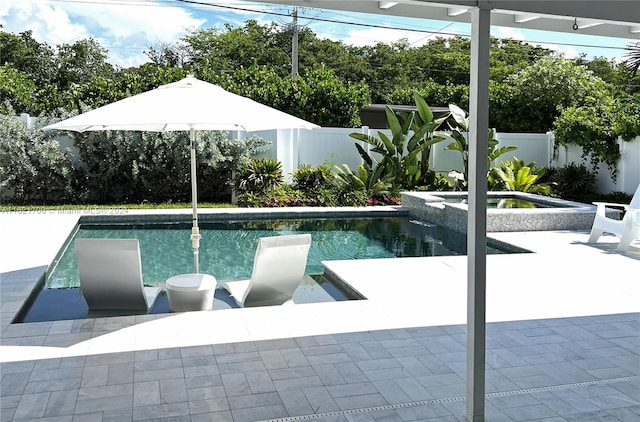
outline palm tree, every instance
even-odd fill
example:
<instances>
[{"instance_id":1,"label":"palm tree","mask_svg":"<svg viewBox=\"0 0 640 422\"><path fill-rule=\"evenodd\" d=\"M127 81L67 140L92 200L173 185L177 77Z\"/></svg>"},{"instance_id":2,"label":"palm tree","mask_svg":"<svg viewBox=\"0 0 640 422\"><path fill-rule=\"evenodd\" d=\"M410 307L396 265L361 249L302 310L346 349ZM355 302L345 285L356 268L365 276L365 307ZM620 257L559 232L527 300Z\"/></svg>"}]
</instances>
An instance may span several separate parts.
<instances>
[{"instance_id":1,"label":"palm tree","mask_svg":"<svg viewBox=\"0 0 640 422\"><path fill-rule=\"evenodd\" d=\"M636 42L638 43L628 45L626 49L630 51L625 55L626 59L623 63L624 63L628 70L632 72L632 77L635 76L640 67L640 42Z\"/></svg>"}]
</instances>

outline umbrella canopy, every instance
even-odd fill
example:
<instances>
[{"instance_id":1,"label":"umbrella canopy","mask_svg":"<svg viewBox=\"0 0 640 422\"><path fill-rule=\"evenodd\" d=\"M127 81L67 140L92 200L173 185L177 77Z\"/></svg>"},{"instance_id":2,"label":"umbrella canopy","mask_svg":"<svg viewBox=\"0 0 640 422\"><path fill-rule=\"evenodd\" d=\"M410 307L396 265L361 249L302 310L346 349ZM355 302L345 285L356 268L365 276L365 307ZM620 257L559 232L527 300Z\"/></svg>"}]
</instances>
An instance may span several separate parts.
<instances>
[{"instance_id":1,"label":"umbrella canopy","mask_svg":"<svg viewBox=\"0 0 640 422\"><path fill-rule=\"evenodd\" d=\"M216 85L189 76L179 81L161 86L152 90L130 97L118 101L45 127L45 129L56 129L78 131L124 130L131 131L155 131L224 130L234 130L253 131L283 128L317 128L317 125L267 106L242 96L231 93Z\"/></svg>"},{"instance_id":2,"label":"umbrella canopy","mask_svg":"<svg viewBox=\"0 0 640 422\"><path fill-rule=\"evenodd\" d=\"M199 80L191 75L181 80L104 106L76 116L44 127L44 129L53 129L83 132L88 131L118 130L131 131L189 131L191 142L191 172L193 219L193 225L191 237L194 254L194 272L198 273L198 252L200 236L198 227L195 134L195 130L232 130L253 131L283 128L296 128L311 129L319 126L262 104L245 97L231 93L216 85Z\"/></svg>"}]
</instances>

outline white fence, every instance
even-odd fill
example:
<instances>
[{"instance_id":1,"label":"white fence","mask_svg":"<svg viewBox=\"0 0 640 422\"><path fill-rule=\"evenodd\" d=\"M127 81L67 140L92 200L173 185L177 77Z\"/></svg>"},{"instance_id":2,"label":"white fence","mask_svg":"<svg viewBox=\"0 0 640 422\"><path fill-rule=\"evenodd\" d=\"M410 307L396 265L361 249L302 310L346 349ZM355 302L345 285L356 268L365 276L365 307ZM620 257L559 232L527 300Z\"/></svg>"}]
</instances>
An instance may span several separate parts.
<instances>
[{"instance_id":1,"label":"white fence","mask_svg":"<svg viewBox=\"0 0 640 422\"><path fill-rule=\"evenodd\" d=\"M365 150L370 151L370 145L350 138L349 133L360 132L376 136L378 131L363 127L361 128L321 128L310 130L274 130L254 132L247 135L257 135L271 142L272 146L266 156L278 159L282 164L284 174L290 180L290 174L301 164L317 165L322 164L339 165L346 164L353 170L363 162L354 145L358 142ZM516 157L527 162L534 162L539 166L561 167L571 162L582 163L580 147L561 148L554 152L553 133L538 134L534 133L498 133L494 136L500 141L499 146L516 146L517 150L502 156L492 165L497 165L502 161ZM615 182L611 177L605 164L598 171L598 190L603 193L618 191L633 194L640 183L640 137L630 142L618 140L622 156L617 166L617 176ZM432 146L430 161L431 168L439 172L447 172L462 169L462 160L459 152L444 149L450 143L446 140ZM72 147L70 138L61 135L59 139L63 147ZM35 119L27 115L19 116L28 126L32 126ZM242 132L232 133L233 138L243 136ZM384 132L390 135L389 131Z\"/></svg>"},{"instance_id":2,"label":"white fence","mask_svg":"<svg viewBox=\"0 0 640 422\"><path fill-rule=\"evenodd\" d=\"M363 162L354 145L357 141L368 152L369 145L351 138L349 133L360 132L376 135L377 131L364 127L359 129L339 128L322 128L310 130L275 130L252 133L272 142L272 146L269 157L278 159L282 163L283 171L288 177L301 164L315 165L325 163L341 165L345 164L354 169ZM581 147L561 148L554 152L554 138L551 132L543 134L531 133L498 133L494 136L500 141L499 146L516 146L517 150L501 156L493 165L497 165L501 162L516 157L527 162L534 162L539 166L561 167L571 162L582 164ZM601 166L598 172L598 190L603 193L618 191L633 194L640 183L640 137L630 142L619 140L622 156L617 168L617 179L613 181L606 166ZM446 140L433 146L431 152L430 165L433 170L446 173L453 169L460 171L462 167L462 160L459 152L444 149L450 143Z\"/></svg>"}]
</instances>

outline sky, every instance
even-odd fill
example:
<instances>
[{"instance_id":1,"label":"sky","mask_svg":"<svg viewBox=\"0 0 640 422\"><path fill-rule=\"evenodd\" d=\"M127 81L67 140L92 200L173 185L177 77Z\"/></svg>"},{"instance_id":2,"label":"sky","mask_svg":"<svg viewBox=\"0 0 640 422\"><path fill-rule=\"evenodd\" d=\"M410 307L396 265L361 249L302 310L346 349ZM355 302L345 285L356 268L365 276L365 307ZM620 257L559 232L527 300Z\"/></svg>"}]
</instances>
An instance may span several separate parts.
<instances>
[{"instance_id":1,"label":"sky","mask_svg":"<svg viewBox=\"0 0 640 422\"><path fill-rule=\"evenodd\" d=\"M253 19L264 25L274 22L283 26L291 22L292 7L228 0L201 0L216 6L201 6L173 0L1 0L0 5L0 23L3 31L17 34L31 29L35 40L54 46L92 37L108 50L110 63L123 67L137 66L149 60L143 52L151 46L176 42L189 31L213 27L224 29L225 24L242 27L245 21ZM438 36L469 35L470 25L440 21L384 17L372 15L361 15L310 8L299 9L299 24L309 28L319 37L342 41L353 46L372 45L378 42L390 43L405 38L411 45L419 46ZM604 57L621 62L624 58L624 48L630 40L569 34L562 34L502 27L492 27L492 35L501 38L510 38L553 49L570 58L585 54L589 57ZM390 30L382 27L409 28L413 31Z\"/></svg>"}]
</instances>

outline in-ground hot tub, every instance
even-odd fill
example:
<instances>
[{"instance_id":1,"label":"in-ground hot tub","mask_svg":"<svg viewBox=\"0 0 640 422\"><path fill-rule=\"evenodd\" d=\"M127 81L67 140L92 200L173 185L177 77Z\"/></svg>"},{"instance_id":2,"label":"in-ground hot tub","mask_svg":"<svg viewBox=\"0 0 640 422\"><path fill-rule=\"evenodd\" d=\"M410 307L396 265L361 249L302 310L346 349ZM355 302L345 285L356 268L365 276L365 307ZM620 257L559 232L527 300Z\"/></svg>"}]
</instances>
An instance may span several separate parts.
<instances>
[{"instance_id":1,"label":"in-ground hot tub","mask_svg":"<svg viewBox=\"0 0 640 422\"><path fill-rule=\"evenodd\" d=\"M581 203L538 195L518 192L488 192L487 211L487 232L529 231L560 230L586 230L591 228L595 214L595 206ZM402 192L402 207L407 208L412 216L466 233L468 215L467 192Z\"/></svg>"}]
</instances>

